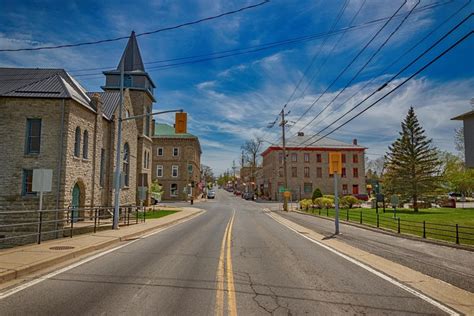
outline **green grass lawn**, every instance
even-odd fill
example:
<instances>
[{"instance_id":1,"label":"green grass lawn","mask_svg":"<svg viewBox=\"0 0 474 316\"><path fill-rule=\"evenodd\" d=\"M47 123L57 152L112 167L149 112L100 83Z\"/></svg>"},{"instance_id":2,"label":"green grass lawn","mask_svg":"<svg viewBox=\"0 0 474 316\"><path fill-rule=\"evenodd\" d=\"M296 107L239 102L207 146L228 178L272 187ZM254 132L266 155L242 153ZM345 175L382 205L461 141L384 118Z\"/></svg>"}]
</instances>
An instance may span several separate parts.
<instances>
[{"instance_id":1,"label":"green grass lawn","mask_svg":"<svg viewBox=\"0 0 474 316\"><path fill-rule=\"evenodd\" d=\"M150 219L159 218L179 212L177 211L163 210L158 210L156 211L146 212L146 219Z\"/></svg>"},{"instance_id":2,"label":"green grass lawn","mask_svg":"<svg viewBox=\"0 0 474 316\"><path fill-rule=\"evenodd\" d=\"M370 209L359 208L350 210L340 209L340 220L347 220L371 226L398 231L398 217L400 220L400 233L415 235L423 238L423 230L426 238L438 239L456 243L456 224L458 224L459 244L469 244L474 245L474 209L463 209L441 208L421 209L416 213L408 209L397 209L396 218L393 215L393 209L387 208L384 214L383 209L379 207L378 221L377 225L377 215L375 209ZM335 209L314 209L307 212L323 216L335 217Z\"/></svg>"}]
</instances>

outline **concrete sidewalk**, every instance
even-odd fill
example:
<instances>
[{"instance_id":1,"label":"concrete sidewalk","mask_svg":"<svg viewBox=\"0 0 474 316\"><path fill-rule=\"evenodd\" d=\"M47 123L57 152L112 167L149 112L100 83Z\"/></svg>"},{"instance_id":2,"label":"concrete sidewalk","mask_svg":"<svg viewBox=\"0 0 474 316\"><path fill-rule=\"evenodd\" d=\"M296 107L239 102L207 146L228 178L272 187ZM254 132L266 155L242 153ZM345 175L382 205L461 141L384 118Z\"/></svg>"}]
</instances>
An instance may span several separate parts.
<instances>
[{"instance_id":1,"label":"concrete sidewalk","mask_svg":"<svg viewBox=\"0 0 474 316\"><path fill-rule=\"evenodd\" d=\"M78 257L110 246L116 243L140 236L157 229L175 224L191 217L196 216L204 212L202 209L186 207L176 213L157 219L147 219L145 223L123 227L118 230L113 230L101 231L94 234L86 234L74 236L73 238L65 238L46 241L39 245L28 245L4 250L0 250L0 283L10 281L34 272Z\"/></svg>"}]
</instances>

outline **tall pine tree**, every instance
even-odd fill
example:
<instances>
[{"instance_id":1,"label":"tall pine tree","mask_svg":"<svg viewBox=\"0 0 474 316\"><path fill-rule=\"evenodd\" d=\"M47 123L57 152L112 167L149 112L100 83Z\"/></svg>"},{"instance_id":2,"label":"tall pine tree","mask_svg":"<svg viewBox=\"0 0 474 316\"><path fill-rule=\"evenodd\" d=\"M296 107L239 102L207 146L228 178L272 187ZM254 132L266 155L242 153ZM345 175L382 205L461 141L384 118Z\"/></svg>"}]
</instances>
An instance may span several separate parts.
<instances>
[{"instance_id":1,"label":"tall pine tree","mask_svg":"<svg viewBox=\"0 0 474 316\"><path fill-rule=\"evenodd\" d=\"M439 184L441 163L438 158L437 149L432 146L432 140L427 138L424 130L419 123L413 108L411 106L405 119L401 124L402 130L399 134L399 138L389 147L389 151L386 155L385 167L386 173L384 180L386 188L392 193L400 194L402 197L411 199L413 203L414 211L418 213L418 201L426 194L434 191Z\"/></svg>"}]
</instances>

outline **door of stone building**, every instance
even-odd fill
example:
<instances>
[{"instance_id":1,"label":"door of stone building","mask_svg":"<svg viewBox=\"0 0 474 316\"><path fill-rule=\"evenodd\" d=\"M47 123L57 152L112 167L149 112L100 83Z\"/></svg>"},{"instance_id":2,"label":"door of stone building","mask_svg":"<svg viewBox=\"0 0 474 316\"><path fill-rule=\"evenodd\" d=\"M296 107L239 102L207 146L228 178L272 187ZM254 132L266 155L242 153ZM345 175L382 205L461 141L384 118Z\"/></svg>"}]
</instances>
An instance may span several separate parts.
<instances>
[{"instance_id":1,"label":"door of stone building","mask_svg":"<svg viewBox=\"0 0 474 316\"><path fill-rule=\"evenodd\" d=\"M72 194L71 217L73 222L77 222L79 217L80 197L80 189L78 184L76 183L73 189Z\"/></svg>"}]
</instances>

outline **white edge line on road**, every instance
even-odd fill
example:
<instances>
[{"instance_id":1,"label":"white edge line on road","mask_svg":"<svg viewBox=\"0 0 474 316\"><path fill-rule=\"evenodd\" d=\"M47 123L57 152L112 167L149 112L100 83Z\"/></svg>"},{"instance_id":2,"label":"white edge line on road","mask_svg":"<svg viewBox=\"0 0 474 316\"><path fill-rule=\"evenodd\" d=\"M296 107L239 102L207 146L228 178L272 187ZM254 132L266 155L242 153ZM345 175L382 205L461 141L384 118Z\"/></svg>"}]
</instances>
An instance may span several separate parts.
<instances>
[{"instance_id":1,"label":"white edge line on road","mask_svg":"<svg viewBox=\"0 0 474 316\"><path fill-rule=\"evenodd\" d=\"M19 292L28 288L51 278L57 275L73 269L86 263L101 257L115 251L132 244L138 241L162 232L179 224L186 222L196 217L195 216L191 216L170 226L166 227L145 235L138 237L138 238L127 243L113 248L89 257L65 267L58 270L37 278L31 281L22 284L0 293L0 300L1 300Z\"/></svg>"},{"instance_id":2,"label":"white edge line on road","mask_svg":"<svg viewBox=\"0 0 474 316\"><path fill-rule=\"evenodd\" d=\"M266 214L279 223L289 229L293 231L299 235L316 244L347 260L356 265L366 270L391 283L397 286L421 299L431 304L445 312L451 315L460 315L458 312L433 299L414 289L406 285L405 285L391 277L378 271L367 265L326 245L303 234L302 234L293 228L288 226L266 211Z\"/></svg>"}]
</instances>

